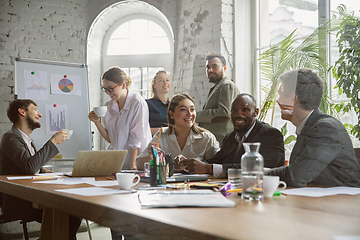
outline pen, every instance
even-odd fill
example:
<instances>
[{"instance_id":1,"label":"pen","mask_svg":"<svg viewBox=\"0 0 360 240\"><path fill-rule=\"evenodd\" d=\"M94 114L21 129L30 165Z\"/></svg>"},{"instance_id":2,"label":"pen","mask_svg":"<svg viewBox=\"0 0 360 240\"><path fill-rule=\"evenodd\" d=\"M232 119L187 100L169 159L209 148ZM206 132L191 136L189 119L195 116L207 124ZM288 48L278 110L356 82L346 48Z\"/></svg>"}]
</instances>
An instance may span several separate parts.
<instances>
[{"instance_id":1,"label":"pen","mask_svg":"<svg viewBox=\"0 0 360 240\"><path fill-rule=\"evenodd\" d=\"M46 179L53 178L57 178L57 176L53 175L49 175L45 176L36 176L31 178L35 180L36 179Z\"/></svg>"},{"instance_id":2,"label":"pen","mask_svg":"<svg viewBox=\"0 0 360 240\"><path fill-rule=\"evenodd\" d=\"M238 189L231 189L226 192L240 192L243 190L240 188Z\"/></svg>"},{"instance_id":3,"label":"pen","mask_svg":"<svg viewBox=\"0 0 360 240\"><path fill-rule=\"evenodd\" d=\"M242 188L237 188L239 189L232 189L226 191L228 192L241 192L242 190ZM263 189L258 188L254 188L255 191L263 191Z\"/></svg>"},{"instance_id":4,"label":"pen","mask_svg":"<svg viewBox=\"0 0 360 240\"><path fill-rule=\"evenodd\" d=\"M106 178L109 180L116 180L114 178L108 177Z\"/></svg>"},{"instance_id":5,"label":"pen","mask_svg":"<svg viewBox=\"0 0 360 240\"><path fill-rule=\"evenodd\" d=\"M162 131L162 127L161 126L160 131L158 137L157 142L155 146L158 148L159 146L159 142Z\"/></svg>"}]
</instances>

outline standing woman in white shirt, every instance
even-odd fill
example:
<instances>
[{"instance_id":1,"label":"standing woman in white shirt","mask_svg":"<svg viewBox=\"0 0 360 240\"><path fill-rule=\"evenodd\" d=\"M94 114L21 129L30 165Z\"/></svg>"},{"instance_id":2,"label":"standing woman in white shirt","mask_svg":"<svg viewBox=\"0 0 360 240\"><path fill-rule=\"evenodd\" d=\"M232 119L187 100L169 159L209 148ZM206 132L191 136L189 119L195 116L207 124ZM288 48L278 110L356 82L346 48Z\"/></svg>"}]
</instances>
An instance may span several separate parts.
<instances>
[{"instance_id":1,"label":"standing woman in white shirt","mask_svg":"<svg viewBox=\"0 0 360 240\"><path fill-rule=\"evenodd\" d=\"M112 67L105 72L102 77L102 90L109 95L110 99L105 105L107 106L107 112L103 120L104 125L101 124L99 119L93 111L90 112L88 116L90 120L94 122L101 135L109 144L106 150L129 150L124 164L123 169L129 169L136 170L136 157L144 150L151 139L151 134L149 124L149 118L148 107L144 99L138 94L133 92L128 89L131 83L131 79L118 67Z\"/></svg>"}]
</instances>

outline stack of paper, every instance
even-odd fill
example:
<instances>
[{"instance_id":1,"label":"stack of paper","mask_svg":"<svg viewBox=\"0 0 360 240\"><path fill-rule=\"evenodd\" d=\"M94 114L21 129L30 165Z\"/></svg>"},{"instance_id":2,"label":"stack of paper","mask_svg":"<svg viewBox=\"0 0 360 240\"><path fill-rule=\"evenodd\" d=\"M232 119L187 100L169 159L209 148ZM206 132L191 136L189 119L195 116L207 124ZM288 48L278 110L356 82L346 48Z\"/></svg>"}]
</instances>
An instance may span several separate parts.
<instances>
[{"instance_id":1,"label":"stack of paper","mask_svg":"<svg viewBox=\"0 0 360 240\"><path fill-rule=\"evenodd\" d=\"M182 191L165 191L143 192L139 192L139 200L142 207L204 207L235 207L235 202L232 201L223 196L220 192L214 192L210 190L186 190Z\"/></svg>"}]
</instances>

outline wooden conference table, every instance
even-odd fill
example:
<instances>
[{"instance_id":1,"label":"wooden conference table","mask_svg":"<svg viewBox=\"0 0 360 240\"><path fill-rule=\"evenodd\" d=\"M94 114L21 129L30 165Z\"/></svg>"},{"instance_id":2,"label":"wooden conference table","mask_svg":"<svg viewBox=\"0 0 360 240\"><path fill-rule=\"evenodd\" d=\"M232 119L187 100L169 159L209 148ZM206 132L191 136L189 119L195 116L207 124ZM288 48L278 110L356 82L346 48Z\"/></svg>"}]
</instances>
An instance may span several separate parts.
<instances>
[{"instance_id":1,"label":"wooden conference table","mask_svg":"<svg viewBox=\"0 0 360 240\"><path fill-rule=\"evenodd\" d=\"M101 225L119 230L124 234L132 235L140 239L293 239L332 239L337 236L360 236L360 195L353 196L339 195L318 198L295 196L276 196L258 202L254 201L243 201L236 193L227 197L236 202L236 208L164 208L142 209L139 202L137 193L86 197L53 191L57 189L63 189L85 187L90 187L86 184L71 185L36 184L31 180L7 180L7 176L0 176L0 192L29 200L44 207L46 220L43 224L41 239L67 239L67 227L66 220L69 214L91 220ZM97 178L97 180L104 180L104 178ZM49 218L53 214L54 218Z\"/></svg>"}]
</instances>

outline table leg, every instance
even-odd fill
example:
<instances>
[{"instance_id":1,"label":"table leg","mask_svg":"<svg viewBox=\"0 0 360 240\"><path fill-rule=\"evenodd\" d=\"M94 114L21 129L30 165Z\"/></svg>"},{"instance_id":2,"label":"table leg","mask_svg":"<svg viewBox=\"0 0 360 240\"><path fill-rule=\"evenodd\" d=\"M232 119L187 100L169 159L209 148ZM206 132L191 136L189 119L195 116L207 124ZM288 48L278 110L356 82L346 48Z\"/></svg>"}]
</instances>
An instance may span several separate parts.
<instances>
[{"instance_id":1,"label":"table leg","mask_svg":"<svg viewBox=\"0 0 360 240\"><path fill-rule=\"evenodd\" d=\"M45 210L44 208L43 218L41 228L41 232L40 239L42 240L46 240L50 239L55 240L65 240L69 238L69 215L66 213L54 209L50 209L46 208Z\"/></svg>"}]
</instances>

